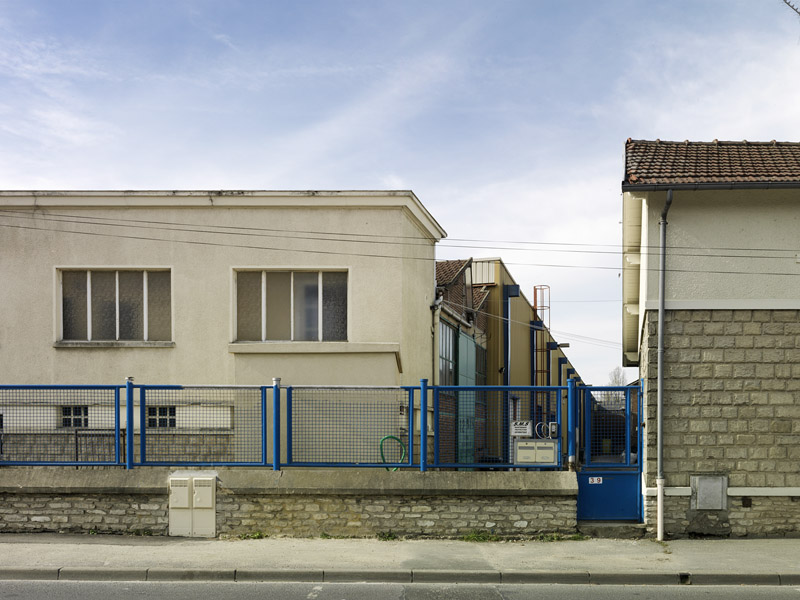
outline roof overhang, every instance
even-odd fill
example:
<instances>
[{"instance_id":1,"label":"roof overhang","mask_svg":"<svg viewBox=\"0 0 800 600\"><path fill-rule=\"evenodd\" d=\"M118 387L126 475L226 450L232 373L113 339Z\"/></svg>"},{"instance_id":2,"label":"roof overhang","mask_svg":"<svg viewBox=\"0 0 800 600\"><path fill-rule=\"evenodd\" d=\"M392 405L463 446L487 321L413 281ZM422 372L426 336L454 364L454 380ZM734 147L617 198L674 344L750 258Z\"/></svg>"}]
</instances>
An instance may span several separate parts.
<instances>
[{"instance_id":1,"label":"roof overhang","mask_svg":"<svg viewBox=\"0 0 800 600\"><path fill-rule=\"evenodd\" d=\"M445 231L432 216L411 190L276 191L270 190L175 190L171 191L139 190L1 190L0 195L0 207L59 208L79 208L204 207L287 207L398 208L403 209L431 239L438 242L447 236Z\"/></svg>"},{"instance_id":2,"label":"roof overhang","mask_svg":"<svg viewBox=\"0 0 800 600\"><path fill-rule=\"evenodd\" d=\"M800 181L782 182L714 182L680 183L638 184L633 184L622 181L622 192L641 192L674 190L675 191L729 190L764 189L800 189Z\"/></svg>"},{"instance_id":3,"label":"roof overhang","mask_svg":"<svg viewBox=\"0 0 800 600\"><path fill-rule=\"evenodd\" d=\"M629 367L638 365L640 294L640 277L641 257L643 196L638 194L624 193L623 197L622 284L623 299L622 314L623 366Z\"/></svg>"}]
</instances>

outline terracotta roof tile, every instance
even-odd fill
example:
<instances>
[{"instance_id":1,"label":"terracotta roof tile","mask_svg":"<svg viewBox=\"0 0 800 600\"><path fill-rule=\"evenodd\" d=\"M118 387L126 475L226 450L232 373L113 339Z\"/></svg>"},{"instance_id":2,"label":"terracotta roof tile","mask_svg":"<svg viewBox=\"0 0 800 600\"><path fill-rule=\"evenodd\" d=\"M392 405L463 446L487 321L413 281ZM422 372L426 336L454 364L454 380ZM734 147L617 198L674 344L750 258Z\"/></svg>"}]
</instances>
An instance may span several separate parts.
<instances>
[{"instance_id":1,"label":"terracotta roof tile","mask_svg":"<svg viewBox=\"0 0 800 600\"><path fill-rule=\"evenodd\" d=\"M800 143L780 142L717 141L709 142L685 142L634 140L628 139L626 143L625 170L625 184L634 185L665 184L773 182L789 183L800 182Z\"/></svg>"},{"instance_id":2,"label":"terracotta roof tile","mask_svg":"<svg viewBox=\"0 0 800 600\"><path fill-rule=\"evenodd\" d=\"M454 260L438 261L435 263L436 267L436 282L438 286L445 286L450 284L467 264L469 263L471 259L467 259L463 260Z\"/></svg>"},{"instance_id":3,"label":"terracotta roof tile","mask_svg":"<svg viewBox=\"0 0 800 600\"><path fill-rule=\"evenodd\" d=\"M481 285L481 286L472 286L473 302L473 308L479 311L482 305L488 297L490 292L485 286Z\"/></svg>"}]
</instances>

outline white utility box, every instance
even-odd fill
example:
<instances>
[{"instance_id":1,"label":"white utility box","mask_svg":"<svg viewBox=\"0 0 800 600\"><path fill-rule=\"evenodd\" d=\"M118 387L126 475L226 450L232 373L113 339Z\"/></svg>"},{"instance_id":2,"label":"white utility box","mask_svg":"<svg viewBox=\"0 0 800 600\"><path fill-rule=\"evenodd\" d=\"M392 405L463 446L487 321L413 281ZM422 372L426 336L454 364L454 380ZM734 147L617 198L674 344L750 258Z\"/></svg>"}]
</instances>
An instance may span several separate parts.
<instances>
[{"instance_id":1,"label":"white utility box","mask_svg":"<svg viewBox=\"0 0 800 600\"><path fill-rule=\"evenodd\" d=\"M541 466L556 466L558 463L557 457L558 445L557 440L540 440L524 439L514 438L515 464L527 464Z\"/></svg>"},{"instance_id":2,"label":"white utility box","mask_svg":"<svg viewBox=\"0 0 800 600\"><path fill-rule=\"evenodd\" d=\"M216 537L216 473L202 472L184 472L173 473L169 479L169 536L197 537Z\"/></svg>"}]
</instances>

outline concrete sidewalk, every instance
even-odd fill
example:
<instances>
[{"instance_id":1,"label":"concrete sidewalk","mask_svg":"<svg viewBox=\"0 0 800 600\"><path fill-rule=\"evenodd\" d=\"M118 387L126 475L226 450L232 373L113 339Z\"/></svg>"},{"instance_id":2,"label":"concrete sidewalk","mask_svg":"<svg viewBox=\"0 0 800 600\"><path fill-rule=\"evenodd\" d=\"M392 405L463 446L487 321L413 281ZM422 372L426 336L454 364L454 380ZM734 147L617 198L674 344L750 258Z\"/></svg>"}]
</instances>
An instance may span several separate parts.
<instances>
[{"instance_id":1,"label":"concrete sidewalk","mask_svg":"<svg viewBox=\"0 0 800 600\"><path fill-rule=\"evenodd\" d=\"M229 540L93 535L21 534L0 534L0 579L202 581L407 582L661 584L725 584L800 585L800 539L740 540L679 540L662 544L649 540L615 540L490 542L482 543L447 540L380 541L373 539L294 539Z\"/></svg>"}]
</instances>

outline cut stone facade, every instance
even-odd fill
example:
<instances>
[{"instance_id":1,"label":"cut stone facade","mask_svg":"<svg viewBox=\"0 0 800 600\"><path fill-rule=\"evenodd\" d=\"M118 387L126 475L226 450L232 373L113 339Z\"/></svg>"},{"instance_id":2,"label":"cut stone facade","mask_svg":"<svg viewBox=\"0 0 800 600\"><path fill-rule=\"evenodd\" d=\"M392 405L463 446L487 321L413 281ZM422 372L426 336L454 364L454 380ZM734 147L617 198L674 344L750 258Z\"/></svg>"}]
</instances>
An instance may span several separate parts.
<instances>
[{"instance_id":1,"label":"cut stone facade","mask_svg":"<svg viewBox=\"0 0 800 600\"><path fill-rule=\"evenodd\" d=\"M691 475L724 475L728 477L728 507L724 515L692 514L688 497L667 497L664 529L671 534L766 535L800 534L800 503L792 490L800 490L800 310L667 310L665 316L663 468L666 488L689 487ZM644 387L645 442L645 487L656 487L657 413L657 313L653 310L646 314L639 366ZM735 498L730 488L755 488L751 502ZM655 509L645 511L647 524L655 523ZM786 495L761 497L779 488Z\"/></svg>"}]
</instances>

